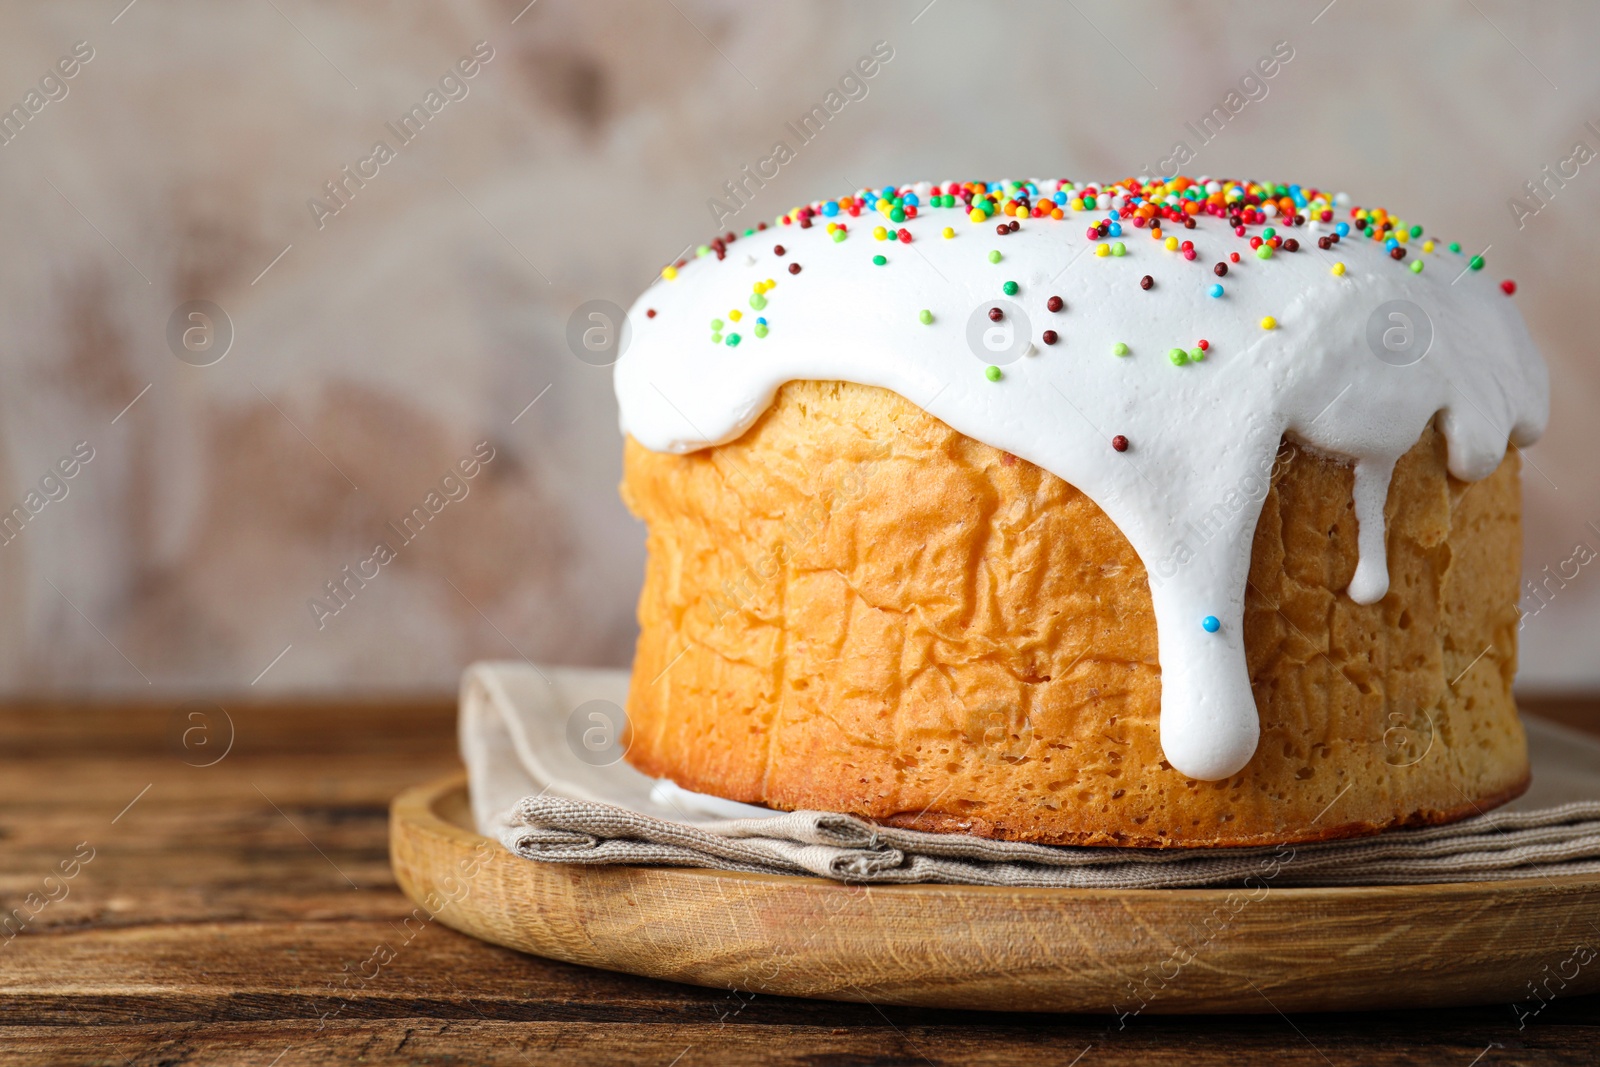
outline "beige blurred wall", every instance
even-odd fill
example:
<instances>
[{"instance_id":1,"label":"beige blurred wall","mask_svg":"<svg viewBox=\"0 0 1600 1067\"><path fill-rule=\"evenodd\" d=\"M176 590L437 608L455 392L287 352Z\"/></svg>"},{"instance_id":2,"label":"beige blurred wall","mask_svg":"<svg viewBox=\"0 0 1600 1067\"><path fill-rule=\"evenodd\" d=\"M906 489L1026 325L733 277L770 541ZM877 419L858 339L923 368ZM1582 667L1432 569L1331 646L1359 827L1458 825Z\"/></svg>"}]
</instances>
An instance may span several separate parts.
<instances>
[{"instance_id":1,"label":"beige blurred wall","mask_svg":"<svg viewBox=\"0 0 1600 1067\"><path fill-rule=\"evenodd\" d=\"M1144 4L756 4L687 0L323 4L290 0L217 4L116 0L7 7L0 15L0 108L20 103L79 41L93 52L0 150L0 367L0 503L16 503L81 442L94 455L0 554L0 692L451 688L462 664L485 655L620 665L630 654L643 536L615 498L620 452L608 372L575 359L564 340L568 314L591 298L628 304L665 261L712 232L708 204L880 40L894 58L732 223L741 226L858 183L1023 175L1119 177L1168 158L1178 139L1199 150L1186 171L1303 181L1386 205L1488 252L1490 271L1519 281L1518 301L1553 367L1553 428L1526 468L1527 570L1567 570L1523 628L1525 688L1600 685L1600 567L1571 564L1579 542L1600 549L1594 338L1600 162L1589 164L1519 221L1508 202L1582 141L1600 151L1600 8L1582 4L1442 3ZM351 566L476 449L493 455L420 532L333 616L307 606ZM480 41L493 53L421 129L332 215L307 205L373 148ZM232 348L210 367L180 362L166 336L173 310L193 299L220 305L233 326ZM1187 130L1280 40L1294 57L1226 128L1204 147Z\"/></svg>"}]
</instances>

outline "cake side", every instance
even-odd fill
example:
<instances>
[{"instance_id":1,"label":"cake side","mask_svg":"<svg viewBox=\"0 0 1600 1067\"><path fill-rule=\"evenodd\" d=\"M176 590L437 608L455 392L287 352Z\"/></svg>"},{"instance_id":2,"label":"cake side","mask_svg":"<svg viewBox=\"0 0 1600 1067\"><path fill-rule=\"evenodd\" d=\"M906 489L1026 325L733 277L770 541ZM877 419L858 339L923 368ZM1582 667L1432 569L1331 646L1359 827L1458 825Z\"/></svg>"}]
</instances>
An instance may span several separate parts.
<instances>
[{"instance_id":1,"label":"cake side","mask_svg":"<svg viewBox=\"0 0 1600 1067\"><path fill-rule=\"evenodd\" d=\"M649 561L639 608L641 631L629 700L632 764L695 790L779 808L837 810L909 826L1058 844L1243 845L1341 836L1468 815L1517 795L1527 783L1526 749L1509 689L1514 674L1520 507L1515 454L1483 481L1464 483L1448 474L1444 438L1430 427L1397 464L1386 504L1390 590L1380 602L1359 606L1345 594L1358 559L1351 467L1285 440L1275 463L1218 501L1227 510L1257 508L1242 631L1262 741L1243 771L1213 783L1182 776L1163 759L1159 728L1162 684L1149 572L1119 528L1083 493L1041 468L965 436L888 390L836 382L789 382L754 426L736 441L684 456L627 445L623 497L648 526ZM1188 529L1174 554L1151 562L1155 582L1181 580L1225 522Z\"/></svg>"}]
</instances>

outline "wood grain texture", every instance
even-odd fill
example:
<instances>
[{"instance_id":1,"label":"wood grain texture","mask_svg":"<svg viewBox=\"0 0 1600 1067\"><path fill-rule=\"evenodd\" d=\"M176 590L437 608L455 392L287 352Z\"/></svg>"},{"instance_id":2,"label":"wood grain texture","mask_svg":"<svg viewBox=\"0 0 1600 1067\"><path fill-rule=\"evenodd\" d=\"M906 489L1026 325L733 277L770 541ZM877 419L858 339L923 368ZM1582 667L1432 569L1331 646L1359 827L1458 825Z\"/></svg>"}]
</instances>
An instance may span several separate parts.
<instances>
[{"instance_id":1,"label":"wood grain texture","mask_svg":"<svg viewBox=\"0 0 1600 1067\"><path fill-rule=\"evenodd\" d=\"M238 734L229 756L210 768L187 767L174 753L169 707L59 705L0 708L0 914L17 907L81 840L97 850L61 900L50 903L13 939L0 934L0 1064L272 1064L283 1066L350 1063L525 1064L673 1063L856 1064L1037 1062L1095 1064L1373 1063L1418 1064L1591 1063L1600 1039L1600 997L1560 992L1520 1027L1511 1007L1245 1016L1004 1015L977 1011L797 999L639 978L526 955L466 937L434 920L405 942L405 918L414 908L394 883L387 857L387 805L405 787L455 771L452 706L442 703L228 706ZM397 952L376 978L357 989L339 983L384 943ZM1548 963L1558 965L1574 940L1600 941L1575 920L1550 948ZM1564 721L1600 727L1600 704L1575 702L1561 706Z\"/></svg>"}]
</instances>

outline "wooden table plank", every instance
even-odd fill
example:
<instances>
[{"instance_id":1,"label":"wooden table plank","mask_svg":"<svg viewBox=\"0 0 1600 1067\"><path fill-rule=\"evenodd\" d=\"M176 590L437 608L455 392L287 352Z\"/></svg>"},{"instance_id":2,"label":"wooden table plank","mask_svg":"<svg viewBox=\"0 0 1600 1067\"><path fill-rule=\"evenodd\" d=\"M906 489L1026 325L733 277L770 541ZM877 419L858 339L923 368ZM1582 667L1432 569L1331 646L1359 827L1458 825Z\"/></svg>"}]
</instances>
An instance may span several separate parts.
<instances>
[{"instance_id":1,"label":"wooden table plank","mask_svg":"<svg viewBox=\"0 0 1600 1067\"><path fill-rule=\"evenodd\" d=\"M1510 1007L1332 1016L1128 1019L1125 1029L1111 1016L1005 1016L754 997L606 973L526 956L477 942L432 923L406 941L399 925L412 908L395 887L387 863L387 803L400 789L455 769L452 705L443 701L227 707L234 743L220 763L201 768L169 706L35 705L0 708L0 919L48 886L44 879L86 841L94 857L11 938L0 932L0 1064L166 1062L320 1064L405 1060L444 1064L673 1062L793 1064L1070 1062L1083 1051L1082 1064L1216 1063L1594 1063L1600 1044L1600 997L1555 999L1522 1025ZM1600 701L1576 700L1548 704L1552 717L1600 733ZM402 944L395 958L359 989L345 982L379 943ZM1600 931L1573 934L1600 947Z\"/></svg>"}]
</instances>

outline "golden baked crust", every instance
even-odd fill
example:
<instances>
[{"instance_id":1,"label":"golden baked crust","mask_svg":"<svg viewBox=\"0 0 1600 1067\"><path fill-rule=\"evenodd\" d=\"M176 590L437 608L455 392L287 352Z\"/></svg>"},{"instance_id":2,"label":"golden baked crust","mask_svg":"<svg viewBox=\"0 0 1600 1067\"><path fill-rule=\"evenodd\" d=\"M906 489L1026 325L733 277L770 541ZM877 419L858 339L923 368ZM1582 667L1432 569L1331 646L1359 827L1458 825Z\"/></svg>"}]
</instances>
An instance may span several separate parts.
<instances>
[{"instance_id":1,"label":"golden baked crust","mask_svg":"<svg viewBox=\"0 0 1600 1067\"><path fill-rule=\"evenodd\" d=\"M652 453L628 439L622 496L647 525L649 558L638 611L641 628L629 697L630 763L693 790L779 808L842 811L901 826L1043 843L1133 846L1239 846L1352 836L1398 825L1452 821L1511 799L1527 787L1527 750L1513 700L1521 505L1515 454L1478 484L1448 476L1442 437L1430 428L1397 466L1387 504L1390 593L1370 607L1342 595L1358 560L1350 467L1285 441L1268 483L1240 488L1263 502L1254 540L1244 624L1246 654L1261 722L1260 748L1244 771L1219 783L1190 780L1163 761L1158 728L1160 673L1147 570L1117 527L1083 493L1041 468L964 436L892 392L843 382L792 382L741 439L686 456ZM1169 578L1182 558L1156 562Z\"/></svg>"}]
</instances>

